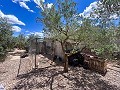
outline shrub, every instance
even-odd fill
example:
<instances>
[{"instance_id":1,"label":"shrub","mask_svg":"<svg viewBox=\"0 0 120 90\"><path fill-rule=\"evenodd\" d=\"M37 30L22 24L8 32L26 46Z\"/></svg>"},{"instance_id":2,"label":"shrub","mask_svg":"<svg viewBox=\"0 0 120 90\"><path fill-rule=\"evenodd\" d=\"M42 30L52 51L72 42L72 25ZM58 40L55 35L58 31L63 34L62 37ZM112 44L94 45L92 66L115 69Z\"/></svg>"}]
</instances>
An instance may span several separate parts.
<instances>
[{"instance_id":1,"label":"shrub","mask_svg":"<svg viewBox=\"0 0 120 90\"><path fill-rule=\"evenodd\" d=\"M6 52L2 46L0 46L0 62L3 62L4 61L6 56Z\"/></svg>"}]
</instances>

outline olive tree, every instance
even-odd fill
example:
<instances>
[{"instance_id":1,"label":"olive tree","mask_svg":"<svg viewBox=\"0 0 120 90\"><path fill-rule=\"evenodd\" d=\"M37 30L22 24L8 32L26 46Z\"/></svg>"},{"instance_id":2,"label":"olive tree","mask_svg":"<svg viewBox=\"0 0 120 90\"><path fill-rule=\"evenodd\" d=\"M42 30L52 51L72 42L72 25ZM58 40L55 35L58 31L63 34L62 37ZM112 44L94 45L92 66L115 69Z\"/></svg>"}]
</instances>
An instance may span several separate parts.
<instances>
[{"instance_id":1,"label":"olive tree","mask_svg":"<svg viewBox=\"0 0 120 90\"><path fill-rule=\"evenodd\" d=\"M120 0L100 0L109 13L115 13L120 15Z\"/></svg>"},{"instance_id":2,"label":"olive tree","mask_svg":"<svg viewBox=\"0 0 120 90\"><path fill-rule=\"evenodd\" d=\"M112 58L110 57L114 51L118 51L119 49L119 45L115 42L119 39L117 39L119 36L119 32L120 32L118 27L120 26L114 22L117 21L119 21L119 15L118 15L115 13L110 13L101 2L98 2L97 4L97 8L94 8L92 14L91 12L91 16L88 18L84 18L83 21L82 25L79 31L83 33L79 33L81 37L80 38L84 37L85 44L87 44L89 48L91 48L92 51L97 52L95 53L101 57L106 58ZM111 16L115 14L116 15L115 17Z\"/></svg>"},{"instance_id":3,"label":"olive tree","mask_svg":"<svg viewBox=\"0 0 120 90\"><path fill-rule=\"evenodd\" d=\"M0 17L0 56L4 56L6 52L6 50L10 48L11 43L10 43L12 36L12 28L11 24L8 23L6 18L4 18Z\"/></svg>"},{"instance_id":4,"label":"olive tree","mask_svg":"<svg viewBox=\"0 0 120 90\"><path fill-rule=\"evenodd\" d=\"M5 48L3 49L7 49L9 47L8 44L9 46L9 42L12 36L12 28L11 24L8 23L6 18L0 18L0 44Z\"/></svg>"},{"instance_id":5,"label":"olive tree","mask_svg":"<svg viewBox=\"0 0 120 90\"><path fill-rule=\"evenodd\" d=\"M44 30L47 34L48 38L53 39L51 40L57 41L61 44L64 58L65 63L64 66L64 71L67 72L68 70L68 63L67 56L65 52L66 52L66 45L68 40L70 40L70 38L75 34L73 34L77 29L78 25L77 27L77 22L75 20L76 10L75 5L76 7L76 3L71 0L57 0L57 3L52 5L52 7L48 8L46 4L45 6L45 4L41 2L40 4L40 8L41 6L42 8L41 14L42 16L41 20L45 27L45 30Z\"/></svg>"}]
</instances>

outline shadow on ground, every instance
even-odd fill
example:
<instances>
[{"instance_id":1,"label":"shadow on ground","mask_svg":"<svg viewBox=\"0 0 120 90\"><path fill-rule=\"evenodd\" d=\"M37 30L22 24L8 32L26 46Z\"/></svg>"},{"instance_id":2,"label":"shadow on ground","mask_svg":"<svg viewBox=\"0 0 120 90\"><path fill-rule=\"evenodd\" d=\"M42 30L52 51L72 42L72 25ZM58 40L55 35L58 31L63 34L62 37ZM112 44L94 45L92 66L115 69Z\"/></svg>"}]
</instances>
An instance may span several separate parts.
<instances>
[{"instance_id":1,"label":"shadow on ground","mask_svg":"<svg viewBox=\"0 0 120 90\"><path fill-rule=\"evenodd\" d=\"M101 75L95 73L90 71L91 70L86 70L81 67L71 67L69 68L69 72L67 73L62 72L63 68L61 69L60 67L56 66L48 66L50 67L40 68L36 70L32 70L31 72L24 74L20 75L17 77L18 81L16 84L13 89L16 90L32 90L36 89L41 90L118 90L120 89L116 87L118 86L112 85L111 85L107 82L101 79L100 80Z\"/></svg>"}]
</instances>

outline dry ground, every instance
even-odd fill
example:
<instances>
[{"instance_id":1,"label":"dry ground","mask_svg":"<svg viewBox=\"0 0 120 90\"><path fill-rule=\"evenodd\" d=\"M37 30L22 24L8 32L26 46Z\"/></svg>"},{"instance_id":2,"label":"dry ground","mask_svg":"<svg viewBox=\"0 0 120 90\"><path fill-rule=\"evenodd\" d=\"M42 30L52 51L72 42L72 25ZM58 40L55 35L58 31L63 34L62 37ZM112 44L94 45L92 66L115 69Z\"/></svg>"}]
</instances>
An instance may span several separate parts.
<instances>
[{"instance_id":1,"label":"dry ground","mask_svg":"<svg viewBox=\"0 0 120 90\"><path fill-rule=\"evenodd\" d=\"M9 57L5 62L1 63L0 64L0 84L4 86L6 90L120 90L120 67L117 67L113 64L108 64L108 71L105 76L103 76L97 73L93 72L89 70L84 69L81 67L69 67L69 72L67 73L63 73L63 67L54 64L50 65L52 61L42 55L39 55L38 58L39 66L37 70L33 70L32 67L33 65L29 57L27 57L24 59L22 59L21 67L19 75L19 77L17 77L17 73L20 59L20 56L9 56Z\"/></svg>"}]
</instances>

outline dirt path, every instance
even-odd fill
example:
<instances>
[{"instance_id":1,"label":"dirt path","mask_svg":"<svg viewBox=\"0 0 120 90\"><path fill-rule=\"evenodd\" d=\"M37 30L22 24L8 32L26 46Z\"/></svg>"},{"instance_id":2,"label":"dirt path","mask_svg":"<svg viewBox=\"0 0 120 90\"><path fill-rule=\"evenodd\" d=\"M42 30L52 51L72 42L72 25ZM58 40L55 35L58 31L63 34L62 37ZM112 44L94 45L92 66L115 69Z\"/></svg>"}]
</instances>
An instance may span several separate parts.
<instances>
[{"instance_id":1,"label":"dirt path","mask_svg":"<svg viewBox=\"0 0 120 90\"><path fill-rule=\"evenodd\" d=\"M115 64L110 64L106 65L108 66L107 72L108 71L104 77L102 77L102 79L108 81L112 84L117 86L120 87L120 66L118 66Z\"/></svg>"},{"instance_id":2,"label":"dirt path","mask_svg":"<svg viewBox=\"0 0 120 90\"><path fill-rule=\"evenodd\" d=\"M20 57L21 56L11 56L11 59L9 59L2 63L0 63L0 84L5 87L6 90L120 90L120 68L118 67L114 67L113 64L109 64L108 66L109 68L107 73L105 76L101 76L101 75L94 72L89 71L91 70L86 70L81 67L70 67L68 73L64 73L62 72L63 68L62 66L49 65L51 64L51 61L47 58L41 55L39 55L38 59L39 65L39 69L35 70L30 70L32 69L32 65L30 64L30 60L28 57L22 60L20 73L19 77L16 77L19 63Z\"/></svg>"},{"instance_id":3,"label":"dirt path","mask_svg":"<svg viewBox=\"0 0 120 90\"><path fill-rule=\"evenodd\" d=\"M7 88L11 88L11 86L13 86L16 82L16 76L18 71L18 67L20 59L20 56L12 56L11 59L7 60L4 62L0 64L0 82L3 86L7 86L6 90ZM30 68L26 66L27 64L28 59L27 61L27 59L22 62L22 67L23 67L21 71L21 73L24 73L28 71L26 70L30 70L27 68Z\"/></svg>"},{"instance_id":4,"label":"dirt path","mask_svg":"<svg viewBox=\"0 0 120 90\"><path fill-rule=\"evenodd\" d=\"M11 59L4 62L0 64L0 82L3 86L7 86L8 88L13 85L10 85L15 83L15 82L13 78L16 76L17 69L18 67L17 66L19 62L18 63L19 57L20 56L15 56L11 58ZM12 80L12 84L11 82Z\"/></svg>"}]
</instances>

